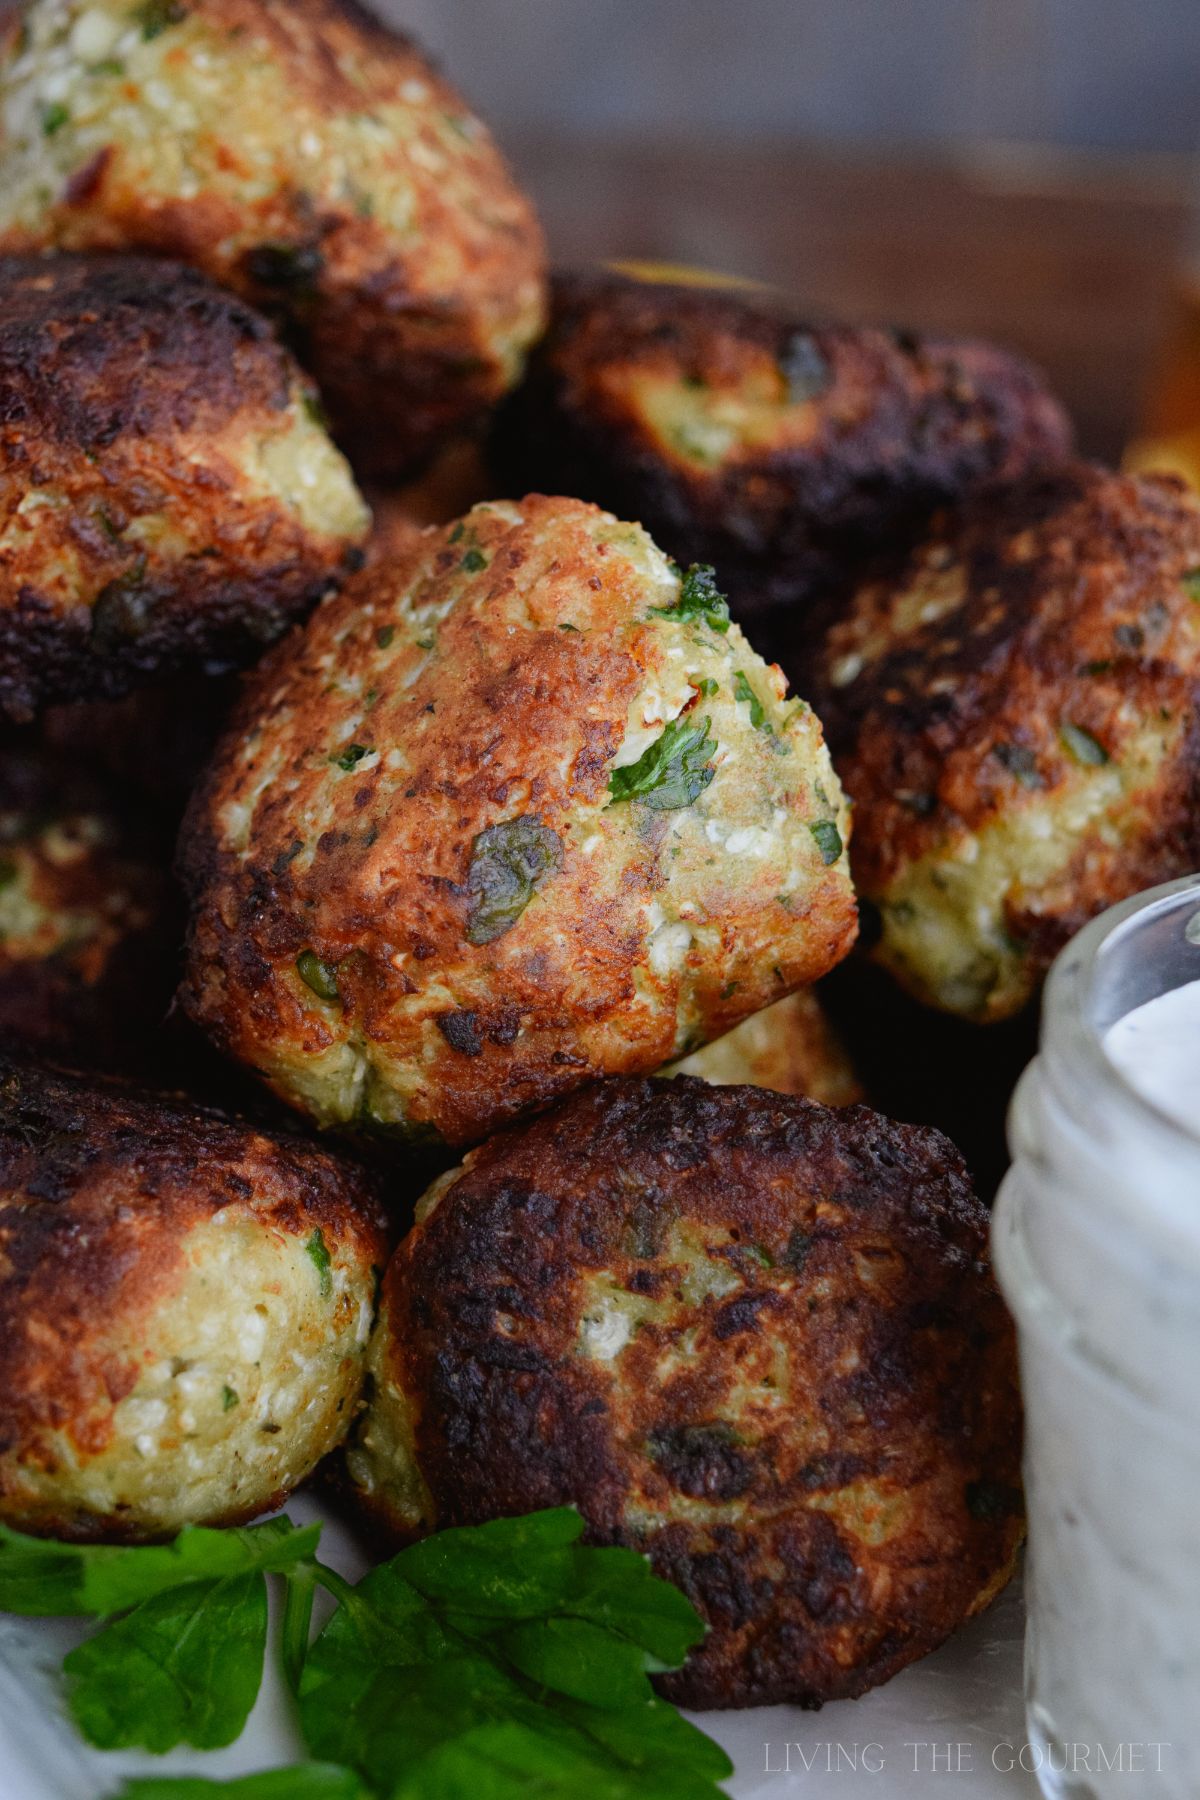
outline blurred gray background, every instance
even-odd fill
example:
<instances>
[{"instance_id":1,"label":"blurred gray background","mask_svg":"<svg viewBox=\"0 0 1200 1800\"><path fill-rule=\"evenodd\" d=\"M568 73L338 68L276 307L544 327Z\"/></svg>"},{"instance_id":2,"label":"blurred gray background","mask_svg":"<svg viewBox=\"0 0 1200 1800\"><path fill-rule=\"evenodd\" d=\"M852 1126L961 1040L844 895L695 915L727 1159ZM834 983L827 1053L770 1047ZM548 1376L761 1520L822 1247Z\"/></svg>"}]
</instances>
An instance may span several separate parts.
<instances>
[{"instance_id":1,"label":"blurred gray background","mask_svg":"<svg viewBox=\"0 0 1200 1800\"><path fill-rule=\"evenodd\" d=\"M442 54L462 85L500 129L612 130L652 134L710 131L750 138L776 134L912 145L997 138L1127 150L1191 151L1200 141L1200 0L381 0L380 8Z\"/></svg>"}]
</instances>

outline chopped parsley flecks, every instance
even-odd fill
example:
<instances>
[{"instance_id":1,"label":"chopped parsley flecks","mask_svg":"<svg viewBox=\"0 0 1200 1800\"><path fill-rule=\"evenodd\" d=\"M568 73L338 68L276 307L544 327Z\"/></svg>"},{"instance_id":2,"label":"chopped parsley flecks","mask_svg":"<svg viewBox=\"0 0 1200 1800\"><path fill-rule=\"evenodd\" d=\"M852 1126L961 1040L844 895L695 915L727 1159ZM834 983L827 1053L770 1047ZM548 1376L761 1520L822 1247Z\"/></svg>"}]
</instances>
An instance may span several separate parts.
<instances>
[{"instance_id":1,"label":"chopped parsley flecks","mask_svg":"<svg viewBox=\"0 0 1200 1800\"><path fill-rule=\"evenodd\" d=\"M679 718L667 724L659 738L649 745L636 762L613 770L610 775L610 804L635 800L654 810L676 810L691 805L716 775L710 761L719 745L708 735L712 719L706 718L696 726Z\"/></svg>"},{"instance_id":2,"label":"chopped parsley flecks","mask_svg":"<svg viewBox=\"0 0 1200 1800\"><path fill-rule=\"evenodd\" d=\"M394 640L396 633L396 626L389 624L377 628L375 634L375 641L377 646L382 649L388 648Z\"/></svg>"},{"instance_id":3,"label":"chopped parsley flecks","mask_svg":"<svg viewBox=\"0 0 1200 1800\"><path fill-rule=\"evenodd\" d=\"M373 753L373 748L356 742L348 745L345 749L330 756L329 760L345 772L352 772L364 758Z\"/></svg>"},{"instance_id":4,"label":"chopped parsley flecks","mask_svg":"<svg viewBox=\"0 0 1200 1800\"><path fill-rule=\"evenodd\" d=\"M1028 747L1005 742L998 742L993 747L993 753L997 759L1021 786L1031 790L1043 787L1045 783L1038 769L1036 757Z\"/></svg>"},{"instance_id":5,"label":"chopped parsley flecks","mask_svg":"<svg viewBox=\"0 0 1200 1800\"><path fill-rule=\"evenodd\" d=\"M730 618L728 600L717 588L714 567L706 564L693 564L682 577L678 599L668 608L650 608L652 615L674 620L692 620L705 623L718 632L725 633L730 629Z\"/></svg>"},{"instance_id":6,"label":"chopped parsley flecks","mask_svg":"<svg viewBox=\"0 0 1200 1800\"><path fill-rule=\"evenodd\" d=\"M321 1228L317 1227L305 1243L305 1250L317 1270L320 1296L325 1299L331 1297L333 1289L331 1258Z\"/></svg>"},{"instance_id":7,"label":"chopped parsley flecks","mask_svg":"<svg viewBox=\"0 0 1200 1800\"><path fill-rule=\"evenodd\" d=\"M296 970L304 984L319 998L328 1002L339 1002L336 966L323 961L312 948L302 951L296 960Z\"/></svg>"},{"instance_id":8,"label":"chopped parsley flecks","mask_svg":"<svg viewBox=\"0 0 1200 1800\"><path fill-rule=\"evenodd\" d=\"M1090 732L1070 721L1064 721L1059 727L1059 737L1063 746L1075 761L1085 766L1098 767L1108 764L1111 759L1109 753L1102 743Z\"/></svg>"},{"instance_id":9,"label":"chopped parsley flecks","mask_svg":"<svg viewBox=\"0 0 1200 1800\"><path fill-rule=\"evenodd\" d=\"M488 562L486 555L476 547L471 547L464 554L460 563L460 568L465 572L471 574L480 572L487 568Z\"/></svg>"},{"instance_id":10,"label":"chopped parsley flecks","mask_svg":"<svg viewBox=\"0 0 1200 1800\"><path fill-rule=\"evenodd\" d=\"M713 678L707 677L701 679L696 685L696 690L702 697L709 697L719 691L719 683Z\"/></svg>"},{"instance_id":11,"label":"chopped parsley flecks","mask_svg":"<svg viewBox=\"0 0 1200 1800\"><path fill-rule=\"evenodd\" d=\"M49 138L54 135L70 121L70 110L60 101L43 104L41 111L41 121L43 134Z\"/></svg>"},{"instance_id":12,"label":"chopped parsley flecks","mask_svg":"<svg viewBox=\"0 0 1200 1800\"><path fill-rule=\"evenodd\" d=\"M1186 571L1181 578L1181 585L1192 600L1200 604L1200 567Z\"/></svg>"},{"instance_id":13,"label":"chopped parsley flecks","mask_svg":"<svg viewBox=\"0 0 1200 1800\"><path fill-rule=\"evenodd\" d=\"M473 839L466 885L470 901L466 933L469 942L480 946L492 942L515 924L542 883L562 868L563 848L560 836L534 816L527 815L487 828Z\"/></svg>"},{"instance_id":14,"label":"chopped parsley flecks","mask_svg":"<svg viewBox=\"0 0 1200 1800\"><path fill-rule=\"evenodd\" d=\"M239 1395L232 1387L225 1385L222 1390L222 1409L227 1412L239 1404Z\"/></svg>"},{"instance_id":15,"label":"chopped parsley flecks","mask_svg":"<svg viewBox=\"0 0 1200 1800\"><path fill-rule=\"evenodd\" d=\"M765 711L761 702L755 693L744 671L739 669L734 674L734 693L737 701L748 705L751 725L756 729L762 729L765 723Z\"/></svg>"},{"instance_id":16,"label":"chopped parsley flecks","mask_svg":"<svg viewBox=\"0 0 1200 1800\"><path fill-rule=\"evenodd\" d=\"M831 866L837 862L843 851L843 844L840 832L836 824L831 819L811 823L809 827L825 867Z\"/></svg>"},{"instance_id":17,"label":"chopped parsley flecks","mask_svg":"<svg viewBox=\"0 0 1200 1800\"><path fill-rule=\"evenodd\" d=\"M177 0L142 0L141 4L135 7L132 15L134 22L140 26L143 40L150 41L172 26L180 23L187 17L187 9Z\"/></svg>"}]
</instances>

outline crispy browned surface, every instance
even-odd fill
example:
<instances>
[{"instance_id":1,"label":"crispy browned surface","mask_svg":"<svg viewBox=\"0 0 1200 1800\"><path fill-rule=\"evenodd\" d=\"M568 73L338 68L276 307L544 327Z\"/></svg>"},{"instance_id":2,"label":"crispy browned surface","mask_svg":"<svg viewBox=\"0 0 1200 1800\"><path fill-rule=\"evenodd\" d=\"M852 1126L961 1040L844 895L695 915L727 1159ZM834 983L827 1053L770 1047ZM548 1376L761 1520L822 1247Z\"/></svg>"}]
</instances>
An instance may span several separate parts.
<instances>
[{"instance_id":1,"label":"crispy browned surface","mask_svg":"<svg viewBox=\"0 0 1200 1800\"><path fill-rule=\"evenodd\" d=\"M748 619L780 605L802 615L773 622L780 653L803 631L802 610L845 584L846 572L887 541L913 533L936 505L1065 453L1070 433L1065 416L1027 363L992 346L868 329L818 325L797 318L771 297L633 281L592 273L557 278L551 325L521 387L505 409L496 449L497 476L508 492L551 483L641 520L680 561L712 561ZM645 383L706 396L710 404L744 400L752 419L750 431L717 454L696 460L666 441L643 410Z\"/></svg>"},{"instance_id":2,"label":"crispy browned surface","mask_svg":"<svg viewBox=\"0 0 1200 1800\"><path fill-rule=\"evenodd\" d=\"M141 92L136 66L118 84L120 100L142 118L141 134L130 139L121 119L80 141L79 159L39 218L9 226L10 246L143 250L191 262L277 318L306 367L316 376L337 435L365 471L400 475L496 401L514 379L518 355L542 323L544 249L537 221L482 124L412 43L348 0L190 0L152 43L157 93L177 87L193 111L178 122ZM152 151L156 132L167 149L178 130L188 130L187 183L173 180L169 155L160 174ZM225 107L193 94L186 59L199 49L215 83L229 89Z\"/></svg>"},{"instance_id":3,"label":"crispy browned surface","mask_svg":"<svg viewBox=\"0 0 1200 1800\"><path fill-rule=\"evenodd\" d=\"M514 506L479 507L449 530L423 535L405 558L372 569L270 655L257 673L184 823L181 866L194 903L185 1005L216 1041L325 1123L361 1119L465 1143L601 1073L653 1070L831 967L852 942L856 918L843 855L823 864L812 833L822 819L845 819L815 716L793 705L739 634L662 617L680 583L645 534L579 502L533 496ZM612 762L624 746L631 707L652 738L670 693L711 722L719 767L693 806L669 812L609 803ZM508 929L472 941L474 859L483 832L524 822L545 833L553 848L537 893ZM336 971L336 994L323 1003L297 971L307 951ZM756 729L735 698L735 664L756 683L765 717ZM654 918L685 939L675 961L656 961ZM704 701L687 669L716 673ZM723 848L736 829L742 851Z\"/></svg>"},{"instance_id":4,"label":"crispy browned surface","mask_svg":"<svg viewBox=\"0 0 1200 1800\"><path fill-rule=\"evenodd\" d=\"M114 1410L132 1393L151 1358L156 1313L168 1311L190 1272L194 1229L221 1216L249 1219L263 1236L307 1238L319 1228L330 1256L368 1266L382 1263L388 1243L383 1214L367 1176L308 1142L265 1134L186 1104L2 1059L0 1066L0 1516L26 1505L22 1476L25 1467L59 1480L58 1515L42 1502L35 1528L51 1536L121 1536L121 1517L99 1517L85 1502L87 1466L120 1451L114 1440ZM210 1309L223 1304L219 1283L209 1294ZM337 1305L357 1309L358 1297L347 1292ZM62 1441L72 1445L72 1462L64 1463ZM186 1463L179 1463L179 1483L187 1485ZM238 1523L236 1513L211 1523Z\"/></svg>"},{"instance_id":5,"label":"crispy browned surface","mask_svg":"<svg viewBox=\"0 0 1200 1800\"><path fill-rule=\"evenodd\" d=\"M908 558L859 590L847 618L829 632L817 700L856 813L851 859L860 895L882 908L886 924L916 865L932 868L935 883L968 882L984 861L971 847L1015 838L1027 818L1041 815L1044 827L1012 854L1008 882L997 902L1008 955L1021 966L980 1004L983 1017L1016 1011L1065 940L1100 911L1131 893L1194 869L1200 850L1200 729L1196 715L1200 661L1200 507L1172 477L1133 479L1078 463L1022 482L944 519ZM919 994L931 985L917 966L900 974ZM1086 818L1079 810L1103 786L1106 794Z\"/></svg>"},{"instance_id":6,"label":"crispy browned surface","mask_svg":"<svg viewBox=\"0 0 1200 1800\"><path fill-rule=\"evenodd\" d=\"M73 764L38 751L0 747L0 1044L9 1049L18 1044L90 1068L130 1067L147 1052L152 1035L170 1008L175 977L175 949L181 925L169 877L169 840L143 827L135 807Z\"/></svg>"},{"instance_id":7,"label":"crispy browned surface","mask_svg":"<svg viewBox=\"0 0 1200 1800\"><path fill-rule=\"evenodd\" d=\"M634 1544L693 1599L712 1629L703 1646L663 1689L685 1705L815 1704L863 1692L937 1644L1005 1577L1020 1535L1019 1415L1012 1329L987 1267L987 1222L953 1147L937 1134L889 1122L861 1106L839 1112L749 1088L714 1089L686 1080L606 1082L573 1098L544 1119L486 1144L392 1260L383 1292L390 1333L385 1370L415 1406L417 1458L441 1527L573 1501L598 1541ZM627 1301L640 1321L616 1357L582 1354L580 1330L600 1291Z\"/></svg>"},{"instance_id":8,"label":"crispy browned surface","mask_svg":"<svg viewBox=\"0 0 1200 1800\"><path fill-rule=\"evenodd\" d=\"M270 438L304 398L299 372L261 318L193 272L147 258L0 258L0 708L21 719L47 699L117 694L138 678L183 664L227 665L250 657L325 592L360 554L352 537L310 528L279 492L265 492L242 466L260 438ZM137 524L148 517L167 518L166 534L147 539Z\"/></svg>"}]
</instances>

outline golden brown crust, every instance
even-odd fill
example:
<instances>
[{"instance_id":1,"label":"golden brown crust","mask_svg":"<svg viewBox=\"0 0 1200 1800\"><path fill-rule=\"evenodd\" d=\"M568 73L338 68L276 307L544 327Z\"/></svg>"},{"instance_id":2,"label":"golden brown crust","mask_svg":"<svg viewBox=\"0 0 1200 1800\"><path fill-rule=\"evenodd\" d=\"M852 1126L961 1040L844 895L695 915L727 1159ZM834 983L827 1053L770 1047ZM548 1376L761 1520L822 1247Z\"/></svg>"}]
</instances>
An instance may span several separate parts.
<instances>
[{"instance_id":1,"label":"golden brown crust","mask_svg":"<svg viewBox=\"0 0 1200 1800\"><path fill-rule=\"evenodd\" d=\"M52 204L28 205L7 226L9 246L142 250L192 263L275 317L320 386L337 434L366 471L400 475L495 402L515 378L521 352L541 326L544 252L539 226L484 127L411 42L345 0L187 0L163 29L125 54L123 73L78 101L49 148L61 177ZM181 117L156 112L164 93L181 96ZM176 173L175 141L183 142L183 174ZM201 79L190 59L205 57Z\"/></svg>"},{"instance_id":2,"label":"golden brown crust","mask_svg":"<svg viewBox=\"0 0 1200 1800\"><path fill-rule=\"evenodd\" d=\"M909 886L914 868L940 869L943 886L984 868L987 848L1030 827L1030 843L1013 854L994 901L1020 970L1000 977L979 1004L986 1017L1016 1010L1066 939L1099 911L1132 893L1196 867L1200 733L1196 710L1200 661L1200 509L1173 477L1135 479L1079 464L1024 481L948 516L910 556L861 588L846 619L828 634L817 700L856 812L852 862L860 893L885 911L884 956L898 905L915 904ZM935 1000L921 967L900 976Z\"/></svg>"},{"instance_id":3,"label":"golden brown crust","mask_svg":"<svg viewBox=\"0 0 1200 1800\"><path fill-rule=\"evenodd\" d=\"M33 749L0 748L0 1039L84 1067L129 1069L141 1063L171 1005L180 921L169 877L169 841L147 827L134 806L75 765Z\"/></svg>"},{"instance_id":4,"label":"golden brown crust","mask_svg":"<svg viewBox=\"0 0 1200 1800\"><path fill-rule=\"evenodd\" d=\"M1012 1327L987 1267L987 1220L952 1146L935 1133L890 1122L862 1107L832 1112L802 1100L685 1080L606 1082L574 1097L545 1118L483 1146L396 1252L383 1288L388 1337L381 1384L398 1386L412 1405L417 1459L439 1527L573 1501L598 1541L634 1544L694 1600L711 1634L663 1691L682 1705L817 1704L861 1693L936 1645L1004 1581L1020 1536L1019 1413ZM627 1315L624 1343L606 1336L617 1308Z\"/></svg>"},{"instance_id":5,"label":"golden brown crust","mask_svg":"<svg viewBox=\"0 0 1200 1800\"><path fill-rule=\"evenodd\" d=\"M263 663L191 808L182 838L182 870L194 903L184 1004L223 1047L327 1122L362 1118L463 1143L603 1072L653 1069L833 966L852 941L856 923L842 847L847 826L815 716L785 702L782 676L763 667L739 633L665 615L680 596L679 578L642 532L579 502L530 496L518 506L479 507L449 530L424 534L409 557L371 570ZM612 772L635 736L651 744L675 718L712 728L698 792L669 811L612 800ZM538 869L516 911L478 929L514 864L487 832L525 834ZM300 961L312 955L334 976L305 979ZM753 726L736 684L738 670L761 717Z\"/></svg>"},{"instance_id":6,"label":"golden brown crust","mask_svg":"<svg viewBox=\"0 0 1200 1800\"><path fill-rule=\"evenodd\" d=\"M331 587L357 556L367 517L342 463L301 410L307 396L298 371L259 316L188 269L143 258L0 258L0 708L23 719L46 699L120 694L131 681L180 664L227 665L253 654ZM328 521L309 518L258 459L293 436L320 444L341 492Z\"/></svg>"},{"instance_id":7,"label":"golden brown crust","mask_svg":"<svg viewBox=\"0 0 1200 1800\"><path fill-rule=\"evenodd\" d=\"M367 1176L305 1141L271 1136L189 1105L5 1060L0 1065L0 1515L10 1518L29 1502L26 1482L32 1473L57 1479L57 1489L29 1522L47 1535L122 1536L122 1520L87 1505L87 1466L120 1449L115 1440L114 1411L133 1393L151 1361L156 1317L191 1273L192 1235L201 1224L241 1217L262 1237L309 1239L317 1229L331 1262L381 1266L388 1242L383 1213ZM335 1304L356 1310L360 1299L349 1292ZM247 1512L264 1511L271 1497L258 1495ZM219 1286L208 1291L211 1309L223 1304ZM186 1463L179 1463L178 1487L187 1487ZM131 1509L129 1535L143 1534ZM236 1507L213 1523L236 1522Z\"/></svg>"},{"instance_id":8,"label":"golden brown crust","mask_svg":"<svg viewBox=\"0 0 1200 1800\"><path fill-rule=\"evenodd\" d=\"M780 606L799 609L846 587L846 572L892 539L908 537L937 505L1065 454L1071 437L1067 420L1034 371L1018 358L985 344L854 327L812 325L770 297L589 274L557 278L551 324L522 385L504 411L496 448L497 475L509 492L548 483L640 519L680 561L712 561L747 620ZM780 619L780 655L790 642L789 621Z\"/></svg>"}]
</instances>

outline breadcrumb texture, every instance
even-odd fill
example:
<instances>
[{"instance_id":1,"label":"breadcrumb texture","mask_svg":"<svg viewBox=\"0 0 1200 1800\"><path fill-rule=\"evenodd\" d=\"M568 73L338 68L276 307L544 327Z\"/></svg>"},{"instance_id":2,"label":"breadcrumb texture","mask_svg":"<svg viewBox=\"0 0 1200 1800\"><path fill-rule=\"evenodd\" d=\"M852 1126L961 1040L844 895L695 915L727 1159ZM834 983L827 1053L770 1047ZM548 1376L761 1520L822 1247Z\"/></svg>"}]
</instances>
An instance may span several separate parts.
<instances>
[{"instance_id":1,"label":"breadcrumb texture","mask_svg":"<svg viewBox=\"0 0 1200 1800\"><path fill-rule=\"evenodd\" d=\"M716 1088L687 1079L603 1082L526 1128L496 1137L433 1187L389 1268L372 1354L373 1396L346 1459L365 1506L401 1536L562 1503L578 1504L594 1541L634 1546L695 1602L710 1632L680 1672L660 1678L664 1693L685 1706L817 1705L862 1693L934 1647L1005 1584L1021 1536L1020 1423L1013 1331L987 1264L987 1217L952 1146L936 1132L890 1122L860 1106L837 1111L746 1087Z\"/></svg>"},{"instance_id":2,"label":"breadcrumb texture","mask_svg":"<svg viewBox=\"0 0 1200 1800\"><path fill-rule=\"evenodd\" d=\"M364 1174L303 1141L272 1137L174 1101L155 1099L10 1062L0 1064L0 1520L22 1531L83 1540L132 1540L170 1536L185 1525L239 1523L279 1503L342 1438L358 1402L378 1269L387 1258L383 1215Z\"/></svg>"},{"instance_id":3,"label":"breadcrumb texture","mask_svg":"<svg viewBox=\"0 0 1200 1800\"><path fill-rule=\"evenodd\" d=\"M537 497L478 507L453 526L424 533L412 555L368 571L261 665L187 817L181 867L194 904L184 1004L223 1049L262 1072L279 1093L324 1124L363 1123L463 1144L603 1073L655 1070L826 971L851 945L857 922L844 848L849 821L816 717L732 628L680 610L686 584L644 531L578 501Z\"/></svg>"},{"instance_id":4,"label":"breadcrumb texture","mask_svg":"<svg viewBox=\"0 0 1200 1800\"><path fill-rule=\"evenodd\" d=\"M1071 439L1068 420L1029 364L988 344L856 327L814 325L793 315L774 294L645 281L592 272L557 279L550 327L502 421L496 448L497 476L519 490L549 483L641 520L673 556L714 563L746 621L764 620L784 654L795 648L808 608L845 592L847 574L888 541L909 539L936 506L1064 455Z\"/></svg>"},{"instance_id":5,"label":"breadcrumb texture","mask_svg":"<svg viewBox=\"0 0 1200 1800\"><path fill-rule=\"evenodd\" d=\"M412 44L347 0L36 0L11 22L0 77L0 149L6 173L0 200L0 241L9 247L149 251L193 264L274 316L319 384L335 428L362 467L400 473L493 403L514 380L543 319L543 249L539 226L482 124Z\"/></svg>"},{"instance_id":6,"label":"breadcrumb texture","mask_svg":"<svg viewBox=\"0 0 1200 1800\"><path fill-rule=\"evenodd\" d=\"M111 696L158 672L187 664L214 669L251 658L358 562L370 519L345 462L316 417L312 392L263 319L189 269L143 257L0 257L0 709L22 720L46 700Z\"/></svg>"},{"instance_id":7,"label":"breadcrumb texture","mask_svg":"<svg viewBox=\"0 0 1200 1800\"><path fill-rule=\"evenodd\" d=\"M1119 899L1194 869L1200 852L1200 719L1200 507L1175 477L1130 478L1080 464L1021 483L944 519L902 564L861 588L847 617L826 639L820 701L854 807L854 874L860 894L880 915L875 955L918 998L950 1012L988 1021L1016 1014L1032 997L1055 954L1082 925Z\"/></svg>"}]
</instances>

